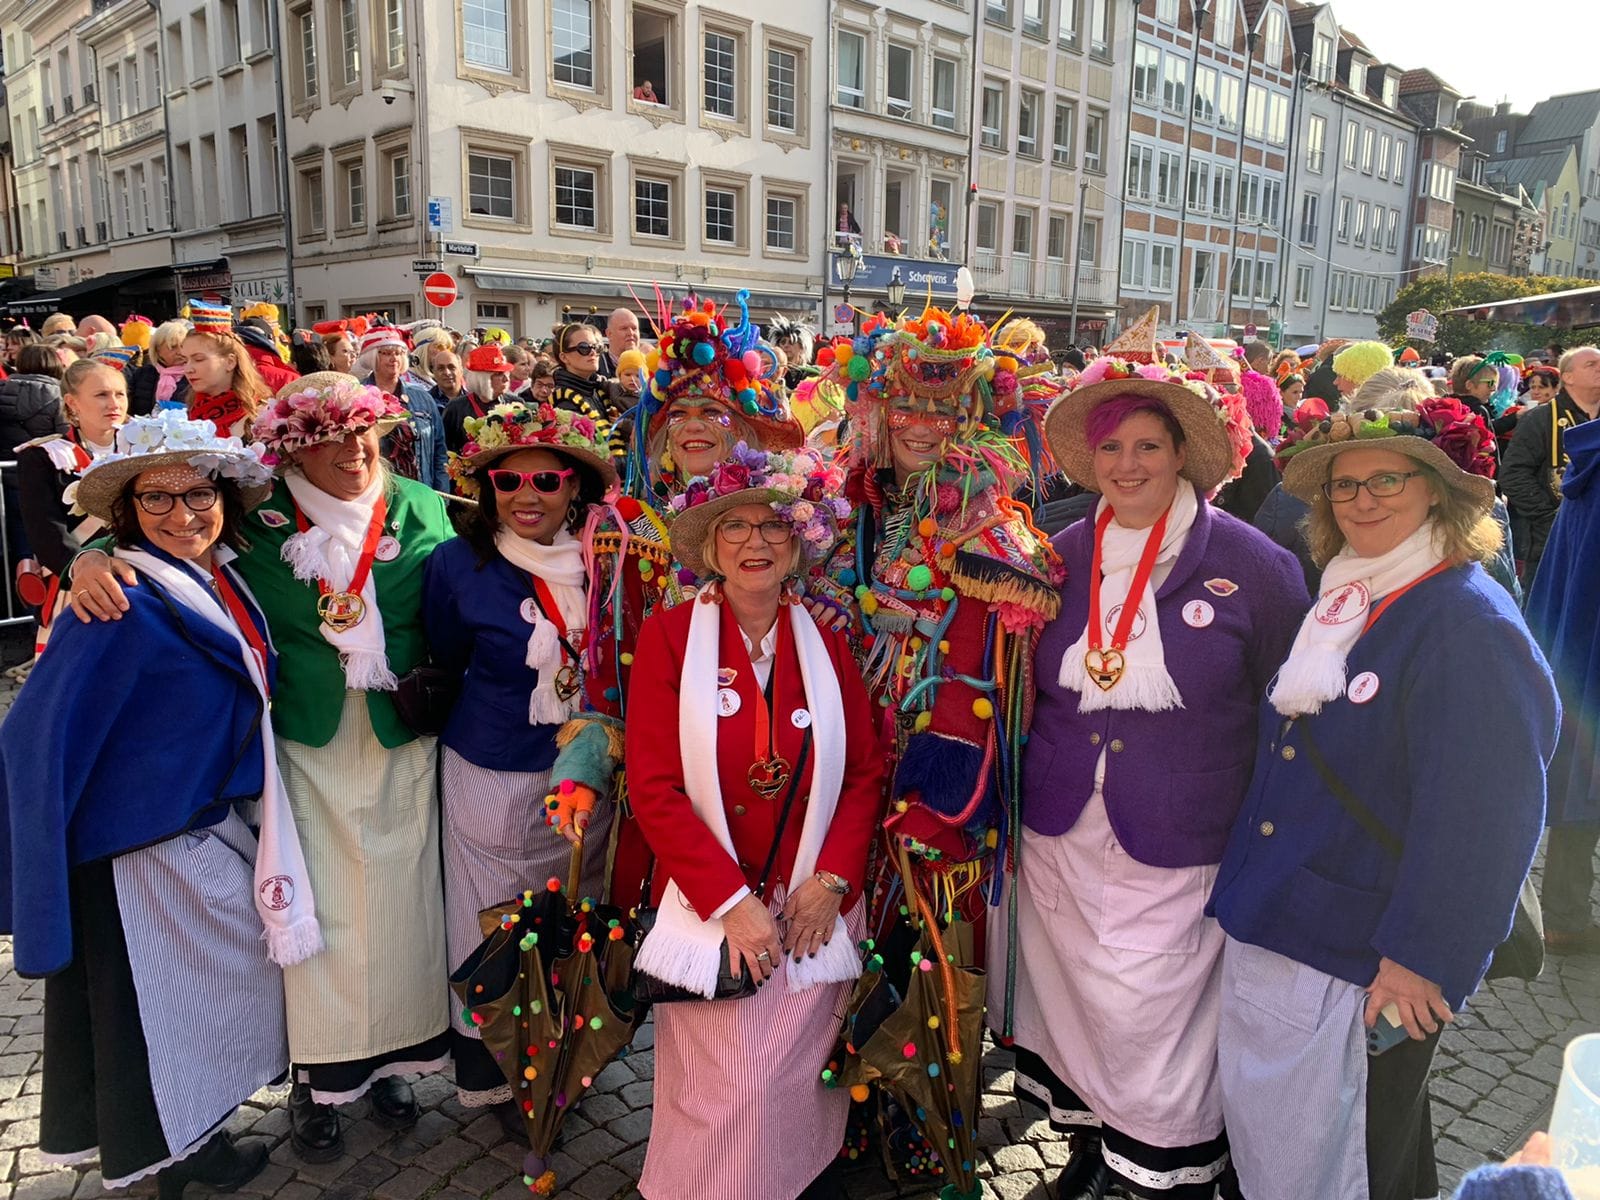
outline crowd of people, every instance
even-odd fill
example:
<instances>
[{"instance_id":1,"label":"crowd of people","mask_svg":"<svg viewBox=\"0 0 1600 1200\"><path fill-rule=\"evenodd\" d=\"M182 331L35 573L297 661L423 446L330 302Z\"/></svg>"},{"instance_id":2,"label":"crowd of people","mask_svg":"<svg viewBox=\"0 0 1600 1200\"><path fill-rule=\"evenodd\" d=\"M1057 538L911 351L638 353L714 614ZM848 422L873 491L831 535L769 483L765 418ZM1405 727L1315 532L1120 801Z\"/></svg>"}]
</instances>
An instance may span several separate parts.
<instances>
[{"instance_id":1,"label":"crowd of people","mask_svg":"<svg viewBox=\"0 0 1600 1200\"><path fill-rule=\"evenodd\" d=\"M1591 897L1600 802L1595 770L1590 478L1600 445L1600 348L1569 348L1547 364L1489 352L1434 369L1377 341L1305 348L1158 342L1153 311L1099 352L1052 355L1039 325L926 306L827 340L784 318L758 326L740 297L562 323L546 343L361 317L286 330L277 311L192 302L177 322L65 317L5 334L0 433L17 457L4 482L20 591L39 611L36 655L0 732L0 915L20 974L47 979L40 1151L51 1162L98 1158L108 1188L156 1175L166 1200L195 1180L227 1191L260 1171L265 1154L226 1132L234 1108L263 1085L287 1084L294 1154L321 1163L344 1152L341 1106L361 1097L393 1129L418 1119L412 1076L450 1069L460 1100L529 1139L538 1046L509 1062L449 986L468 978L503 906L573 873L574 893L630 914L635 995L655 1004L653 1128L639 1186L647 1200L788 1200L836 1196L832 1165L876 1142L891 1173L940 1177L947 1200L975 1200L973 1165L865 1055L885 996L901 1004L927 972L939 1001L902 1050L961 1106L957 1069L982 1055L982 1027L1016 1054L1015 1095L1070 1140L1058 1196L1414 1199L1439 1195L1427 1082L1439 1036L1488 975L1535 973L1541 953L1600 953ZM1541 934L1524 883L1548 823ZM1536 1167L1478 1177L1482 1197ZM954 976L986 967L964 1008Z\"/></svg>"}]
</instances>

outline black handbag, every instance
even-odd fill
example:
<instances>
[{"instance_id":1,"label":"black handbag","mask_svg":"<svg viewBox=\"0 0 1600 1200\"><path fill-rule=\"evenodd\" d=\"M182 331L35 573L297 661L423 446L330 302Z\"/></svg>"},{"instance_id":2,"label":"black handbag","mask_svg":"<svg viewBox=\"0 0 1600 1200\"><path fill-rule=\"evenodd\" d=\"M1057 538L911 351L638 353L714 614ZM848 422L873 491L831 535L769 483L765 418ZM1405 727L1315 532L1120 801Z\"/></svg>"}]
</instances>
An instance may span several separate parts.
<instances>
[{"instance_id":1,"label":"black handbag","mask_svg":"<svg viewBox=\"0 0 1600 1200\"><path fill-rule=\"evenodd\" d=\"M745 969L736 977L731 973L729 947L725 938L722 943L718 978L713 995L709 997L661 979L635 968L632 983L635 1000L644 1005L685 1001L730 1000L755 995L757 986L750 971ZM800 750L770 848L754 893L759 898L763 898L806 764L813 731L808 727L805 731ZM635 928L640 941L654 928L658 913L656 906L641 904L634 913ZM644 896L649 897L652 888L655 864L654 859L644 885Z\"/></svg>"},{"instance_id":2,"label":"black handbag","mask_svg":"<svg viewBox=\"0 0 1600 1200\"><path fill-rule=\"evenodd\" d=\"M462 678L460 674L424 663L399 677L396 689L389 694L398 716L409 729L420 736L436 736L442 733L462 689Z\"/></svg>"},{"instance_id":3,"label":"black handbag","mask_svg":"<svg viewBox=\"0 0 1600 1200\"><path fill-rule=\"evenodd\" d=\"M1489 980L1503 978L1536 979L1542 971L1545 957L1544 930L1538 892L1530 876L1524 876L1510 934L1495 950L1485 978ZM1330 768L1312 737L1308 726L1301 722L1302 743L1320 779L1354 821L1393 858L1400 859L1404 844L1349 788Z\"/></svg>"}]
</instances>

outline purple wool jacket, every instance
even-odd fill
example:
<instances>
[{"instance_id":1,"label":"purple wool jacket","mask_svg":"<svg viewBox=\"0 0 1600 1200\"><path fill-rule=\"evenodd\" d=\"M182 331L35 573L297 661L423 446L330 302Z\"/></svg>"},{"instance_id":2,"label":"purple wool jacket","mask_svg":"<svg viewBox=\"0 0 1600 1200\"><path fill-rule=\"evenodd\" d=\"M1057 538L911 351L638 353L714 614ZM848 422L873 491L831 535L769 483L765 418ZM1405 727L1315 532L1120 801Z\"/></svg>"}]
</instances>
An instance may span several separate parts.
<instances>
[{"instance_id":1,"label":"purple wool jacket","mask_svg":"<svg viewBox=\"0 0 1600 1200\"><path fill-rule=\"evenodd\" d=\"M1218 863L1251 778L1260 699L1288 651L1310 600L1295 557L1246 524L1201 500L1187 542L1157 594L1157 613L1167 666L1185 705L1167 712L1106 710L1080 715L1077 694L1057 684L1062 655L1072 647L1087 623L1093 538L1093 517L1078 522L1052 539L1068 570L1060 614L1042 633L1035 656L1038 696L1024 754L1022 816L1028 830L1051 837L1071 830L1093 794L1096 763L1104 750L1107 760L1103 789L1109 820L1124 850L1143 864L1173 868Z\"/></svg>"}]
</instances>

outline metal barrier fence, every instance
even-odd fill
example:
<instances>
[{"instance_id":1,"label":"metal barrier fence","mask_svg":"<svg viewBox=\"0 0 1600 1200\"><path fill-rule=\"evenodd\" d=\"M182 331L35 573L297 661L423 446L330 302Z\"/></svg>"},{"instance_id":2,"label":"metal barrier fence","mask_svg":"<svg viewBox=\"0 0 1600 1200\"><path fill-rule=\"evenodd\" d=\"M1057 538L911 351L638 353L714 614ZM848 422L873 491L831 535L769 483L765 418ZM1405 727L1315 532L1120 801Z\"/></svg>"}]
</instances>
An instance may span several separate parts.
<instances>
[{"instance_id":1,"label":"metal barrier fence","mask_svg":"<svg viewBox=\"0 0 1600 1200\"><path fill-rule=\"evenodd\" d=\"M4 601L0 617L0 628L32 624L35 619L35 611L22 602L16 591L15 580L16 563L22 558L20 509L18 505L17 464L15 460L0 461L0 565L3 569L3 583Z\"/></svg>"}]
</instances>

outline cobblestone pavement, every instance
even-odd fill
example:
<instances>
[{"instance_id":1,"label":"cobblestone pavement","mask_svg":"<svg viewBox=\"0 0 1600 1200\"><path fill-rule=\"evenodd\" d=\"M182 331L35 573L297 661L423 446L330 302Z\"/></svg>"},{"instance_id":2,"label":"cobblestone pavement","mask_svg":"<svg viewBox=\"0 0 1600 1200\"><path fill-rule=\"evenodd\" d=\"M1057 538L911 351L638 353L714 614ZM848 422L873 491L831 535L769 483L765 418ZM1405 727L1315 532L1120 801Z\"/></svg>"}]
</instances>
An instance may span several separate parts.
<instances>
[{"instance_id":1,"label":"cobblestone pavement","mask_svg":"<svg viewBox=\"0 0 1600 1200\"><path fill-rule=\"evenodd\" d=\"M1439 1156L1448 1188L1502 1143L1548 1115L1565 1043L1578 1033L1600 1030L1600 958L1552 959L1537 982L1500 981L1485 987L1442 1040L1432 1092ZM495 1119L460 1107L448 1076L432 1076L415 1082L423 1115L410 1132L393 1133L368 1120L365 1100L346 1107L346 1154L329 1165L300 1164L287 1143L288 1114L282 1098L261 1093L240 1109L230 1127L240 1137L262 1139L272 1146L269 1168L240 1192L249 1200L523 1200L521 1148L506 1142ZM96 1169L53 1169L40 1161L37 1148L41 1073L43 983L14 976L9 939L0 939L0 1200L85 1200L105 1194ZM608 1066L566 1125L566 1140L553 1162L565 1195L590 1200L633 1200L649 1134L654 1063L652 1026L645 1026L628 1056ZM1025 1117L1011 1096L1011 1055L993 1048L986 1056L980 1132L986 1195L1007 1200L1047 1200L1068 1148L1042 1122ZM856 1164L838 1176L840 1200L930 1196L925 1187L896 1186L875 1163ZM0 680L0 720L15 694L15 683ZM140 1185L132 1194L153 1195L153 1185ZM188 1200L204 1195L199 1186L189 1189Z\"/></svg>"}]
</instances>

